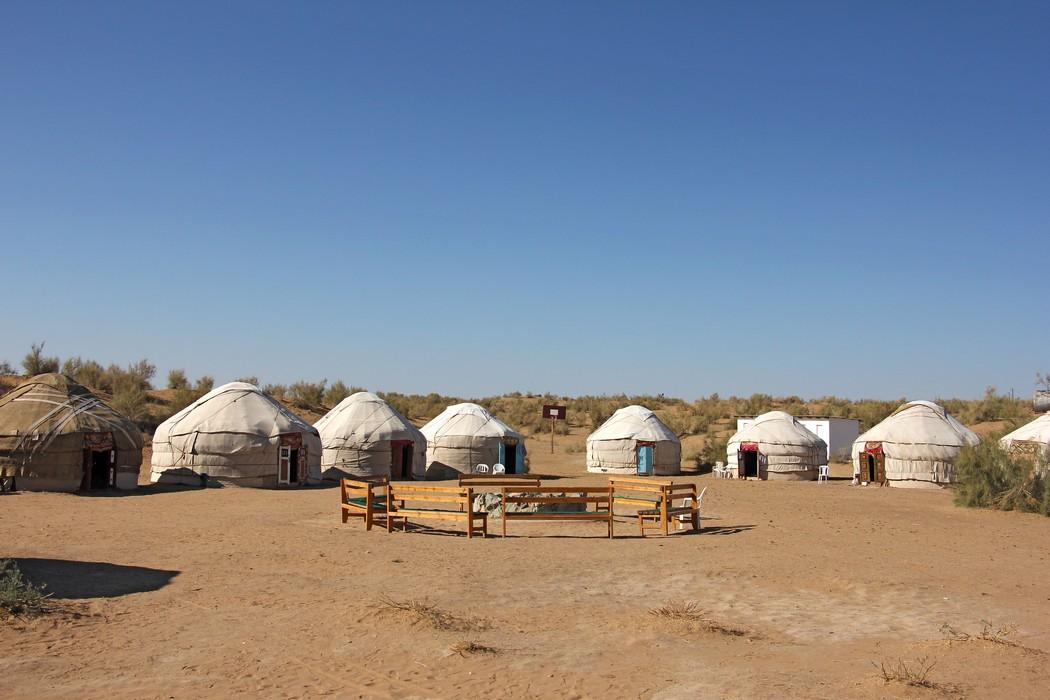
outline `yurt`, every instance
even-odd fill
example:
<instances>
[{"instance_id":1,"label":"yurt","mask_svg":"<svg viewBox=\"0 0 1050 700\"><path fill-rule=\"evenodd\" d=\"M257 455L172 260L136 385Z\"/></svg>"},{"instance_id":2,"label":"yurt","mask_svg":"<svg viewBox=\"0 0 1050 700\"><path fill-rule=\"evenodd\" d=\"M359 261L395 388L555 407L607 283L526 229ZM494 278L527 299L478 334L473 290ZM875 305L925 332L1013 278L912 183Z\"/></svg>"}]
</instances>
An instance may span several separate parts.
<instances>
[{"instance_id":1,"label":"yurt","mask_svg":"<svg viewBox=\"0 0 1050 700\"><path fill-rule=\"evenodd\" d=\"M320 482L321 443L317 430L251 383L233 382L216 388L165 421L158 427L154 437L151 476L152 482L197 485L209 482L260 487L296 486Z\"/></svg>"},{"instance_id":2,"label":"yurt","mask_svg":"<svg viewBox=\"0 0 1050 700\"><path fill-rule=\"evenodd\" d=\"M455 478L458 473L471 473L479 463L491 467L501 463L508 474L523 473L527 471L524 437L494 416L487 409L472 403L462 403L450 406L420 429L427 441L426 474L427 479L442 479Z\"/></svg>"},{"instance_id":3,"label":"yurt","mask_svg":"<svg viewBox=\"0 0 1050 700\"><path fill-rule=\"evenodd\" d=\"M587 471L597 473L651 475L678 475L681 470L681 445L677 436L649 409L635 404L618 410L594 432L587 439Z\"/></svg>"},{"instance_id":4,"label":"yurt","mask_svg":"<svg viewBox=\"0 0 1050 700\"><path fill-rule=\"evenodd\" d=\"M359 392L348 396L315 424L320 436L323 450L321 461L322 477L335 480L346 476L351 478L384 477L396 480L425 478L426 440L421 432L391 405L373 393Z\"/></svg>"},{"instance_id":5,"label":"yurt","mask_svg":"<svg viewBox=\"0 0 1050 700\"><path fill-rule=\"evenodd\" d=\"M791 414L781 411L771 411L756 417L752 424L734 434L730 439L727 448L728 465L738 478L752 478L774 480L813 480L817 478L819 467L827 464L827 446L825 441L809 430Z\"/></svg>"},{"instance_id":6,"label":"yurt","mask_svg":"<svg viewBox=\"0 0 1050 700\"><path fill-rule=\"evenodd\" d=\"M852 456L855 478L862 483L885 483L897 487L922 488L937 488L954 481L955 474L954 459L964 445L977 445L979 437L959 422L938 404L927 401L912 401L899 406L889 417L858 437L852 448Z\"/></svg>"},{"instance_id":7,"label":"yurt","mask_svg":"<svg viewBox=\"0 0 1050 700\"><path fill-rule=\"evenodd\" d=\"M1001 438L1000 443L1003 448L1013 453L1037 456L1041 455L1050 458L1050 413L1046 413Z\"/></svg>"},{"instance_id":8,"label":"yurt","mask_svg":"<svg viewBox=\"0 0 1050 700\"><path fill-rule=\"evenodd\" d=\"M140 430L133 422L110 407L85 387L64 374L51 373L34 376L0 398L0 476L13 477L15 489L73 491L113 488L130 490L137 487L143 444Z\"/></svg>"}]
</instances>

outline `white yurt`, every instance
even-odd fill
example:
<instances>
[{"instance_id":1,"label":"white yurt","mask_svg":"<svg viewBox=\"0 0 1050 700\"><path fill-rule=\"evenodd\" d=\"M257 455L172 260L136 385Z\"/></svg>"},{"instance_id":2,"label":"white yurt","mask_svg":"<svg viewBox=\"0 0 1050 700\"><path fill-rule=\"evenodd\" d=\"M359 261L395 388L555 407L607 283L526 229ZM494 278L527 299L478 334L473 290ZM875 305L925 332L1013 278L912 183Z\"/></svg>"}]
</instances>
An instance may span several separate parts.
<instances>
[{"instance_id":1,"label":"white yurt","mask_svg":"<svg viewBox=\"0 0 1050 700\"><path fill-rule=\"evenodd\" d=\"M360 392L349 395L315 424L320 436L323 450L321 461L322 476L326 479L381 477L397 480L425 479L426 440L420 431L391 405L373 393Z\"/></svg>"},{"instance_id":2,"label":"white yurt","mask_svg":"<svg viewBox=\"0 0 1050 700\"><path fill-rule=\"evenodd\" d=\"M753 478L773 480L813 480L817 478L819 467L827 464L827 446L825 441L809 430L791 414L783 411L773 411L757 416L750 425L734 434L730 439L727 448L728 467L740 478Z\"/></svg>"},{"instance_id":3,"label":"white yurt","mask_svg":"<svg viewBox=\"0 0 1050 700\"><path fill-rule=\"evenodd\" d=\"M450 406L420 429L427 441L426 474L427 479L445 479L454 478L460 473L471 473L479 463L491 467L496 464L503 464L506 474L527 473L525 441L522 435L501 421L484 408L472 403L462 403Z\"/></svg>"},{"instance_id":4,"label":"white yurt","mask_svg":"<svg viewBox=\"0 0 1050 700\"><path fill-rule=\"evenodd\" d=\"M855 477L862 483L885 482L892 486L916 488L937 488L954 481L955 475L954 461L963 445L976 445L979 441L978 436L955 419L942 407L930 401L913 401L901 405L888 417L858 437L851 450Z\"/></svg>"},{"instance_id":5,"label":"white yurt","mask_svg":"<svg viewBox=\"0 0 1050 700\"><path fill-rule=\"evenodd\" d=\"M294 486L320 482L321 443L317 430L253 384L234 382L216 388L165 421L157 428L153 441L151 482L200 485L206 476L209 481L255 487Z\"/></svg>"},{"instance_id":6,"label":"white yurt","mask_svg":"<svg viewBox=\"0 0 1050 700\"><path fill-rule=\"evenodd\" d=\"M681 473L681 443L673 431L650 410L642 406L632 405L618 410L587 438L587 471L597 473L651 475L676 475Z\"/></svg>"},{"instance_id":7,"label":"white yurt","mask_svg":"<svg viewBox=\"0 0 1050 700\"><path fill-rule=\"evenodd\" d=\"M1021 454L1027 454L1035 456L1042 455L1050 458L1050 413L1046 413L1001 438L1000 443L1003 448L1011 452Z\"/></svg>"}]
</instances>

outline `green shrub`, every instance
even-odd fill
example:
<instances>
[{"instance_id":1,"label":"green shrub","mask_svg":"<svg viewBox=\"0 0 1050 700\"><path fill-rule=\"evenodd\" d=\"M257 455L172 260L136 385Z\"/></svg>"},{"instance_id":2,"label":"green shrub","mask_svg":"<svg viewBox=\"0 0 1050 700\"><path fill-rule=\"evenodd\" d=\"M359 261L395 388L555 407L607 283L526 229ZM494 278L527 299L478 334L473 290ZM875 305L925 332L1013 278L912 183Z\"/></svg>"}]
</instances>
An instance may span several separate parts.
<instances>
[{"instance_id":1,"label":"green shrub","mask_svg":"<svg viewBox=\"0 0 1050 700\"><path fill-rule=\"evenodd\" d=\"M8 361L0 361L0 375L10 375L15 373L13 368Z\"/></svg>"},{"instance_id":2,"label":"green shrub","mask_svg":"<svg viewBox=\"0 0 1050 700\"><path fill-rule=\"evenodd\" d=\"M39 343L32 343L31 350L24 358L22 364L28 376L34 376L40 374L47 373L58 372L60 368L59 357L48 357L43 355L43 350L46 344L46 340Z\"/></svg>"},{"instance_id":3,"label":"green shrub","mask_svg":"<svg viewBox=\"0 0 1050 700\"><path fill-rule=\"evenodd\" d=\"M209 375L204 375L197 379L195 386L196 391L202 395L211 391L214 387L214 378Z\"/></svg>"},{"instance_id":4,"label":"green shrub","mask_svg":"<svg viewBox=\"0 0 1050 700\"><path fill-rule=\"evenodd\" d=\"M44 594L43 587L36 587L24 579L15 562L9 559L2 559L0 563L0 616L25 616L38 615L47 611L47 604L48 596Z\"/></svg>"},{"instance_id":5,"label":"green shrub","mask_svg":"<svg viewBox=\"0 0 1050 700\"><path fill-rule=\"evenodd\" d=\"M189 386L189 381L184 370L180 369L173 369L169 371L167 385L169 389L180 390L187 389Z\"/></svg>"},{"instance_id":6,"label":"green shrub","mask_svg":"<svg viewBox=\"0 0 1050 700\"><path fill-rule=\"evenodd\" d=\"M327 383L327 379L323 379L319 382L309 382L300 380L290 385L287 392L288 398L294 403L299 406L306 407L314 407L322 405L325 392L325 387Z\"/></svg>"},{"instance_id":7,"label":"green shrub","mask_svg":"<svg viewBox=\"0 0 1050 700\"><path fill-rule=\"evenodd\" d=\"M1050 515L1050 487L1047 483L1047 461L1045 456L1033 460L1032 456L1011 454L1001 447L997 439L988 438L976 446L967 446L962 449L955 461L956 477L955 500L957 505L963 506L1034 512Z\"/></svg>"},{"instance_id":8,"label":"green shrub","mask_svg":"<svg viewBox=\"0 0 1050 700\"><path fill-rule=\"evenodd\" d=\"M336 382L332 383L324 393L323 400L324 405L330 407L334 407L351 394L356 393L341 380L337 380Z\"/></svg>"}]
</instances>

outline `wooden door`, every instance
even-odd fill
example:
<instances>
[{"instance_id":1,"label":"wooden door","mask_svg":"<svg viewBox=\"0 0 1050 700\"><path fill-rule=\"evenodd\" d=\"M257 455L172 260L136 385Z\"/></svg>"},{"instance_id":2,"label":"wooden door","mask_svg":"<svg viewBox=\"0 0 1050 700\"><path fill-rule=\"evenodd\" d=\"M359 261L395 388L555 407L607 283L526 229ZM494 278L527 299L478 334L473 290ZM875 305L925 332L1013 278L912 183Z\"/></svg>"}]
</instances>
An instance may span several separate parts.
<instances>
[{"instance_id":1,"label":"wooden door","mask_svg":"<svg viewBox=\"0 0 1050 700\"><path fill-rule=\"evenodd\" d=\"M286 445L282 445L279 449L279 459L278 484L288 484L290 480L290 464L292 448Z\"/></svg>"}]
</instances>

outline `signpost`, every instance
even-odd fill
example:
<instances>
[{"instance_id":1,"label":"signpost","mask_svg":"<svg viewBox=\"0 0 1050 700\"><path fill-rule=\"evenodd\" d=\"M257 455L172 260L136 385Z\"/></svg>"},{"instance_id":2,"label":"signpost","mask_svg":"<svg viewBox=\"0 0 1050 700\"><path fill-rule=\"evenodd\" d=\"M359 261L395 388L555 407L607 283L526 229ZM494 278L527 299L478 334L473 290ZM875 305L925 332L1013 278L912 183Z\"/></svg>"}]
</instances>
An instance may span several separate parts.
<instances>
[{"instance_id":1,"label":"signpost","mask_svg":"<svg viewBox=\"0 0 1050 700\"><path fill-rule=\"evenodd\" d=\"M551 419L551 454L554 454L554 443L555 423L559 420L567 420L567 414L566 407L561 405L543 405L543 417Z\"/></svg>"}]
</instances>

